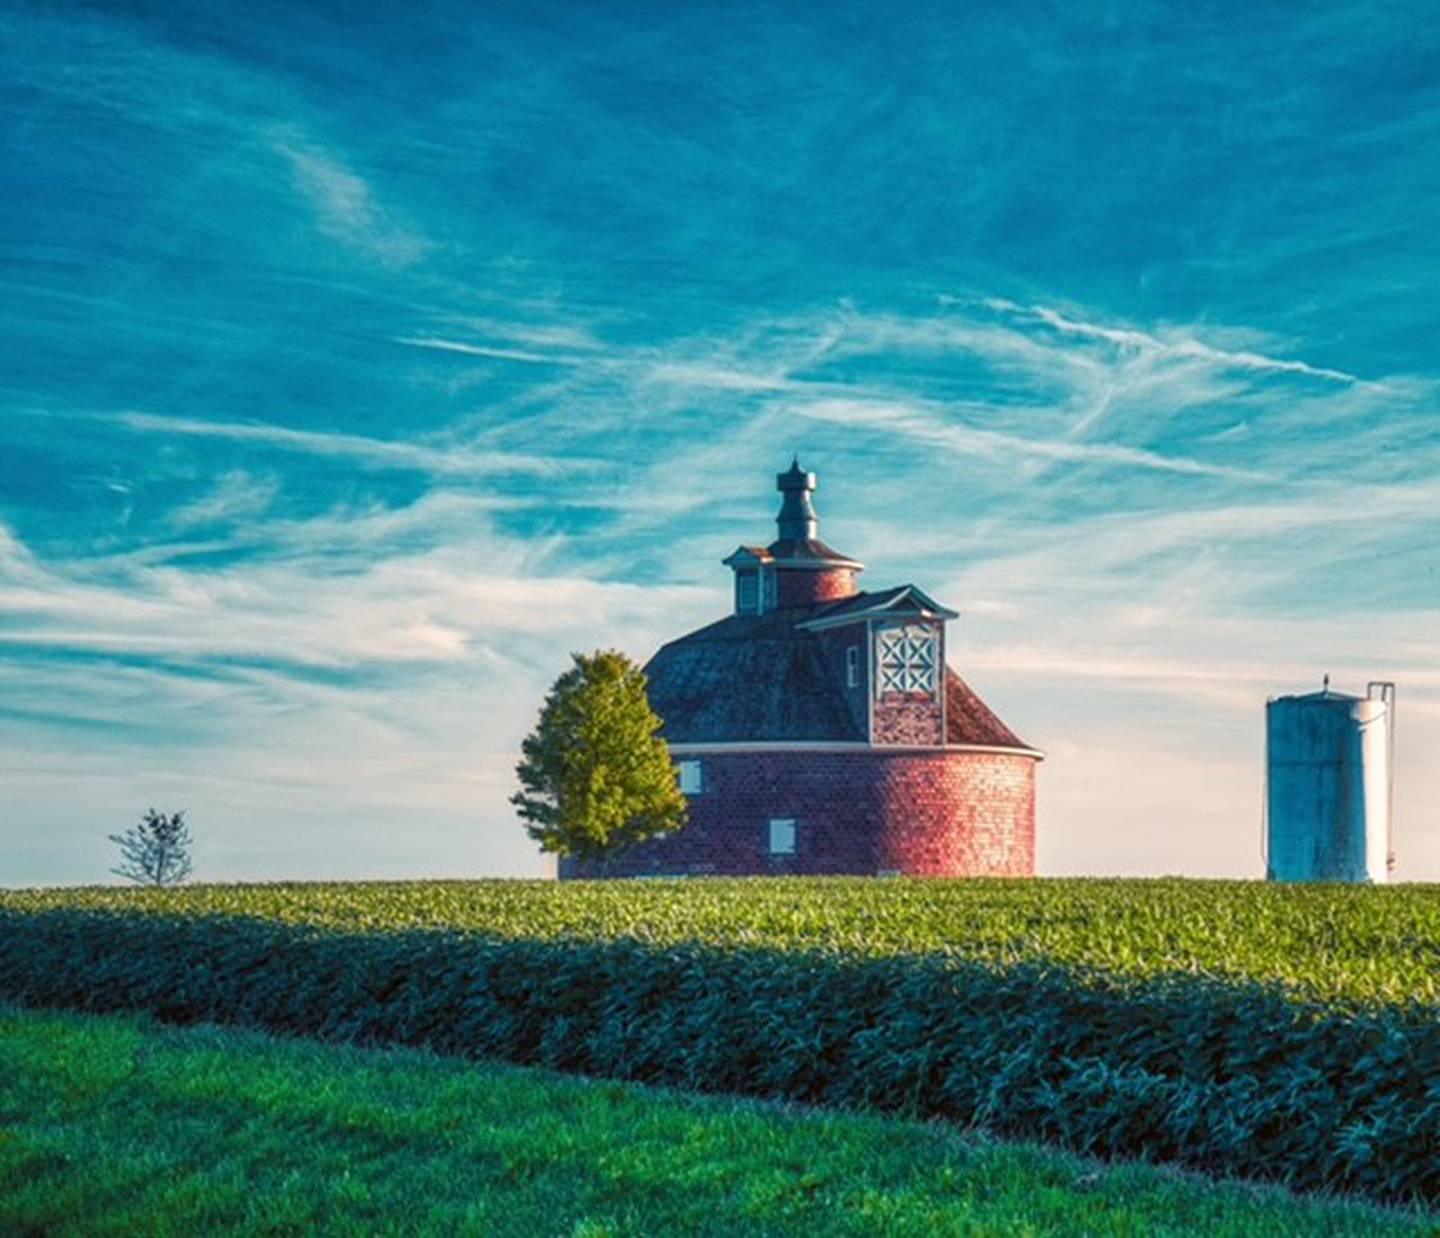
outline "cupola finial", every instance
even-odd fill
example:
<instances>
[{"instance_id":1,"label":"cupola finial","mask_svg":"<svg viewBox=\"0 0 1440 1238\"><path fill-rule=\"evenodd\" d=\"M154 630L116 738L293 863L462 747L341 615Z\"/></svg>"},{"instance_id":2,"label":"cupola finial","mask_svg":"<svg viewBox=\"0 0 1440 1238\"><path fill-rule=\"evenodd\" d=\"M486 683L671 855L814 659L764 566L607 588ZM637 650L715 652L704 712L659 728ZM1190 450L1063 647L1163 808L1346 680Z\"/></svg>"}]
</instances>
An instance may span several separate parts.
<instances>
[{"instance_id":1,"label":"cupola finial","mask_svg":"<svg viewBox=\"0 0 1440 1238\"><path fill-rule=\"evenodd\" d=\"M818 517L810 498L817 485L816 475L800 468L796 454L788 471L777 475L777 489L784 495L777 521L780 541L808 541L818 538Z\"/></svg>"}]
</instances>

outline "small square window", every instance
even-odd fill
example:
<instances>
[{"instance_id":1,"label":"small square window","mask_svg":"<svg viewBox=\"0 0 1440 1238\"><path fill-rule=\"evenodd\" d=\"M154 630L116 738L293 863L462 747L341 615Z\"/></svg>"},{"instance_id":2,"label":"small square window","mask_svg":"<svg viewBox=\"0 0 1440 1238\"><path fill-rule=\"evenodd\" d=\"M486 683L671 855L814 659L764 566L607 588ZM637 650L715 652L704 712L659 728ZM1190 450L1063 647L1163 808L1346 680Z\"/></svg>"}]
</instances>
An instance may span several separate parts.
<instances>
[{"instance_id":1,"label":"small square window","mask_svg":"<svg viewBox=\"0 0 1440 1238\"><path fill-rule=\"evenodd\" d=\"M700 794L704 786L702 763L698 760L682 760L677 763L677 773L680 792L686 795Z\"/></svg>"},{"instance_id":2,"label":"small square window","mask_svg":"<svg viewBox=\"0 0 1440 1238\"><path fill-rule=\"evenodd\" d=\"M769 851L771 855L794 855L796 850L796 821L792 817L782 819L769 819Z\"/></svg>"},{"instance_id":3,"label":"small square window","mask_svg":"<svg viewBox=\"0 0 1440 1238\"><path fill-rule=\"evenodd\" d=\"M860 646L849 646L846 651L846 684L848 688L855 688L859 686L860 680Z\"/></svg>"}]
</instances>

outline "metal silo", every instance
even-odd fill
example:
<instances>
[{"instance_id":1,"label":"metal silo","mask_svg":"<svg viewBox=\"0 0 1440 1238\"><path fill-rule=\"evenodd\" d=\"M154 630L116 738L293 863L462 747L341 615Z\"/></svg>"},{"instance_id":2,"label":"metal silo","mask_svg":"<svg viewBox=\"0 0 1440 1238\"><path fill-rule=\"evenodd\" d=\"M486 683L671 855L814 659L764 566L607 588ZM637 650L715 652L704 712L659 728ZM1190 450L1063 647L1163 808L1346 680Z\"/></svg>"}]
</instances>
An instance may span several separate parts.
<instances>
[{"instance_id":1,"label":"metal silo","mask_svg":"<svg viewBox=\"0 0 1440 1238\"><path fill-rule=\"evenodd\" d=\"M1270 699L1267 703L1266 867L1268 880L1309 881L1386 882L1394 868L1393 749L1395 693L1393 683L1370 683L1365 698L1332 691L1327 676L1321 692Z\"/></svg>"}]
</instances>

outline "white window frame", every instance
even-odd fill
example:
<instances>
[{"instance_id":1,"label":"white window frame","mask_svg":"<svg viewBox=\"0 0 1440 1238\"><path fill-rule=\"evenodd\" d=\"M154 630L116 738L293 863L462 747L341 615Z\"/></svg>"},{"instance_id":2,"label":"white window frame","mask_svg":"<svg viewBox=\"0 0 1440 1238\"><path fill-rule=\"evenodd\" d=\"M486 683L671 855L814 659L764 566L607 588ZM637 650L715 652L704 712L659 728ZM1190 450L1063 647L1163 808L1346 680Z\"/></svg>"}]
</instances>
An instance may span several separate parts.
<instances>
[{"instance_id":1,"label":"white window frame","mask_svg":"<svg viewBox=\"0 0 1440 1238\"><path fill-rule=\"evenodd\" d=\"M797 853L798 821L794 818L769 818L767 833L768 853L772 856L793 856Z\"/></svg>"},{"instance_id":2,"label":"white window frame","mask_svg":"<svg viewBox=\"0 0 1440 1238\"><path fill-rule=\"evenodd\" d=\"M932 697L936 696L939 679L938 666L940 655L939 635L934 627L924 624L895 624L876 631L874 696L879 700L887 691Z\"/></svg>"},{"instance_id":3,"label":"white window frame","mask_svg":"<svg viewBox=\"0 0 1440 1238\"><path fill-rule=\"evenodd\" d=\"M861 651L859 645L851 645L846 650L846 687L853 689L860 685L860 655Z\"/></svg>"},{"instance_id":4,"label":"white window frame","mask_svg":"<svg viewBox=\"0 0 1440 1238\"><path fill-rule=\"evenodd\" d=\"M705 788L705 781L703 763L698 759L691 758L676 761L677 781L681 793L688 796L701 794Z\"/></svg>"}]
</instances>

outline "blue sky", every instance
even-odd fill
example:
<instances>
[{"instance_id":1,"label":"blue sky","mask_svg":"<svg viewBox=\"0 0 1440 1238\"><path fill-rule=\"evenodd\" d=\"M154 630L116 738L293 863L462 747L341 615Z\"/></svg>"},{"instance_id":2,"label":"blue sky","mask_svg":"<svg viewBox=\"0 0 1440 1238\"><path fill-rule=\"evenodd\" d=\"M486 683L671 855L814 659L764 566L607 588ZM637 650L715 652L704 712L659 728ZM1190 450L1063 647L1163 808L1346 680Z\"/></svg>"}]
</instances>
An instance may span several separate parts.
<instances>
[{"instance_id":1,"label":"blue sky","mask_svg":"<svg viewBox=\"0 0 1440 1238\"><path fill-rule=\"evenodd\" d=\"M200 875L218 879L546 872L507 805L518 743L569 650L616 644L637 657L727 609L725 553L773 529L773 476L795 450L819 476L823 534L867 563L871 588L912 580L961 611L951 659L1022 736L1050 754L1040 776L1040 866L1046 872L1258 874L1263 700L1271 694L1392 677L1400 682L1400 876L1440 880L1440 418L1440 43L1427 5L1137 4L994 6L771 3L751 6L172 4L0 7L0 827L0 885L105 880L106 835L154 806L190 812Z\"/></svg>"}]
</instances>

